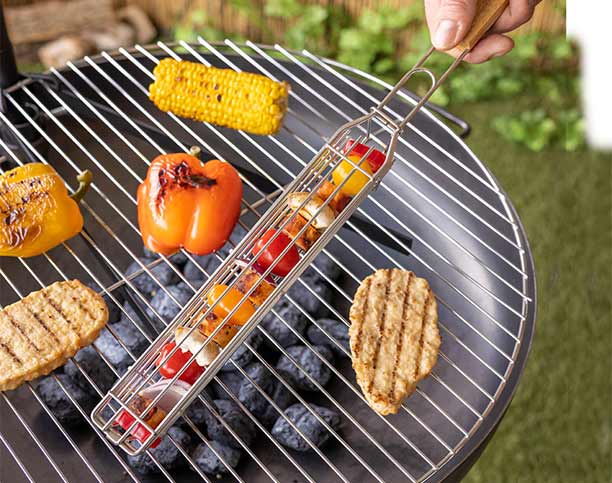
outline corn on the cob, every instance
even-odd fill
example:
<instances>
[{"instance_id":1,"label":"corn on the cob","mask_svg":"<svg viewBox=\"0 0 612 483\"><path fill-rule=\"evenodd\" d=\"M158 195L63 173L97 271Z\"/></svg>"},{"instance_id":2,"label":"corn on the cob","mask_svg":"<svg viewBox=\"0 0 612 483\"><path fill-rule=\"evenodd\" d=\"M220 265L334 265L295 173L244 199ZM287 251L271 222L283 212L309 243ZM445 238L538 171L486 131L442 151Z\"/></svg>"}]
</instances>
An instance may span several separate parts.
<instances>
[{"instance_id":1,"label":"corn on the cob","mask_svg":"<svg viewBox=\"0 0 612 483\"><path fill-rule=\"evenodd\" d=\"M159 109L183 117L262 135L274 134L280 129L287 107L289 85L284 82L277 82L258 74L215 68L196 63L165 58L154 69L155 80L149 87L149 97Z\"/></svg>"}]
</instances>

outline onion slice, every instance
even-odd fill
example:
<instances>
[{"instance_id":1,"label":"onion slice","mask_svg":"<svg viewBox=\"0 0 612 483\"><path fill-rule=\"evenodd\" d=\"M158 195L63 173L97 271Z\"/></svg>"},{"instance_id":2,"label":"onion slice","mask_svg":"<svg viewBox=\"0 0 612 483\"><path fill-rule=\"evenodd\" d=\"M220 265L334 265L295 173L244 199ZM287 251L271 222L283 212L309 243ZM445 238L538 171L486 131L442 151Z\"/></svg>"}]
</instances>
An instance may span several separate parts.
<instances>
[{"instance_id":1,"label":"onion slice","mask_svg":"<svg viewBox=\"0 0 612 483\"><path fill-rule=\"evenodd\" d=\"M207 337L201 333L197 328L181 343L179 350L193 354L196 354L195 362L202 367L206 367L211 364L219 353L219 347L212 339L203 349L199 350L205 344ZM175 332L175 338L177 342L183 339L185 333L189 331L190 329L182 327L178 327Z\"/></svg>"},{"instance_id":2,"label":"onion slice","mask_svg":"<svg viewBox=\"0 0 612 483\"><path fill-rule=\"evenodd\" d=\"M335 218L335 214L332 208L328 205L323 206L325 202L317 195L306 192L297 192L289 195L288 200L288 205L291 209L296 210L304 203L305 203L298 212L307 220L312 220L312 225L318 230L323 230L330 226ZM320 209L319 213L315 217L315 213Z\"/></svg>"},{"instance_id":3,"label":"onion slice","mask_svg":"<svg viewBox=\"0 0 612 483\"><path fill-rule=\"evenodd\" d=\"M152 400L163 392L163 394L156 405L167 413L171 411L187 393L191 387L191 385L181 380L178 380L173 383L169 380L162 380L140 391L139 396Z\"/></svg>"}]
</instances>

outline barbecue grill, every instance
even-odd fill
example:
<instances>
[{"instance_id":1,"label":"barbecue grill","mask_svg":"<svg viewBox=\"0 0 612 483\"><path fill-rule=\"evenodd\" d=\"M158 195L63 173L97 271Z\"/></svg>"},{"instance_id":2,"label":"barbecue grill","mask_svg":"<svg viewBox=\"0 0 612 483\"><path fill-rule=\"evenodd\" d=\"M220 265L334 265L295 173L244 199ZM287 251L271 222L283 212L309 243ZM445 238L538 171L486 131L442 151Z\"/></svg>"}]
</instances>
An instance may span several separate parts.
<instances>
[{"instance_id":1,"label":"barbecue grill","mask_svg":"<svg viewBox=\"0 0 612 483\"><path fill-rule=\"evenodd\" d=\"M141 261L142 245L136 217L135 194L151 159L161 153L185 151L195 144L211 157L230 161L244 177L244 205L240 225L248 230L338 126L365 113L393 87L363 72L304 51L295 53L282 47L231 42L212 43L200 38L197 43L155 44L89 57L44 74L19 78L5 55L1 73L0 149L4 154L2 168L31 161L49 162L68 183L84 168L94 172L94 183L82 206L86 226L81 235L32 260L0 258L0 305L6 305L57 280L76 278L90 284L123 312L122 300L129 300L137 313L124 314L151 343L157 335L146 313L155 312L148 298L135 287L133 280L144 273L156 281L158 290L172 296L152 271L156 265L166 264L195 292L196 288L170 257ZM438 365L394 417L380 417L365 404L347 356L332 364L319 357L333 372L332 382L312 397L296 393L298 399L328 406L341 414L342 426L325 446L301 455L283 447L218 378L214 378L260 430L255 445L242 443L243 461L224 478L228 481L437 481L456 479L465 473L501 419L519 382L534 330L536 292L533 263L526 236L512 204L494 177L468 147L427 109L420 110L397 142L395 166L323 251L343 273L337 282L327 278L333 292L333 301L321 300L331 316L346 324L349 304L359 281L379 267L407 268L428 279L438 297L442 343ZM83 417L79 427L63 427L36 391L35 381L0 396L2 481L147 481L127 464L124 453L110 443L89 417L89 410L53 375ZM289 112L283 129L276 137L260 137L193 122L157 110L147 99L147 88L157 61L167 56L260 73L292 84ZM192 470L172 471L157 462L161 474L154 481L211 481L216 478L199 470L186 448L174 440ZM386 110L391 117L405 116L417 102L414 94L403 89ZM83 364L74 364L102 399L104 395ZM286 384L271 362L254 349L254 357ZM305 334L295 333L301 344L312 347ZM205 433L194 431L202 443L211 445ZM137 272L125 272L132 261L140 264ZM274 345L264 327L254 329ZM297 284L314 294L302 279ZM301 307L311 323L318 322ZM278 343L274 350L288 355Z\"/></svg>"}]
</instances>

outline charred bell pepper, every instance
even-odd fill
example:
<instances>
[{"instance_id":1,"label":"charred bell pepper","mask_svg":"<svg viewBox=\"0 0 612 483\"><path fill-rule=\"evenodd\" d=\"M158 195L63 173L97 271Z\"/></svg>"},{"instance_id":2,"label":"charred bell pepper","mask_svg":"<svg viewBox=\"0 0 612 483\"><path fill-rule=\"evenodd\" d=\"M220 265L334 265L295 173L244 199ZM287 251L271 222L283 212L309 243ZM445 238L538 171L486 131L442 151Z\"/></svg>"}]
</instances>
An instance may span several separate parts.
<instances>
[{"instance_id":1,"label":"charred bell pepper","mask_svg":"<svg viewBox=\"0 0 612 483\"><path fill-rule=\"evenodd\" d=\"M168 255L182 248L194 254L201 255L212 253L224 245L239 218L242 193L242 183L237 172L229 163L217 160L213 160L203 163L198 159L199 149L193 147L189 154L183 153L168 154L159 156L152 161L145 180L139 187L137 196L138 204L138 220L144 243L147 248L155 252Z\"/></svg>"},{"instance_id":2,"label":"charred bell pepper","mask_svg":"<svg viewBox=\"0 0 612 483\"><path fill-rule=\"evenodd\" d=\"M92 177L91 172L85 171L77 176L80 185L76 192L70 196L59 175L51 166L40 163L32 163L10 170L0 176L0 256L29 257L41 254L78 234L83 228L83 219L78 204L90 185Z\"/></svg>"}]
</instances>

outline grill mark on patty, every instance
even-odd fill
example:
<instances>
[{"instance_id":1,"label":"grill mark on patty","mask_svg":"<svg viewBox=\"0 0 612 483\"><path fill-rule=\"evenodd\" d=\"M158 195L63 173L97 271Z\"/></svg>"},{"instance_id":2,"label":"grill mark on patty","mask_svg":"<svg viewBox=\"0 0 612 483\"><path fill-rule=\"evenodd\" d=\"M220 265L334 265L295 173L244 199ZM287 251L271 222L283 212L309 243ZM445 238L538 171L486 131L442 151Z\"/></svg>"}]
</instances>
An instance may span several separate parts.
<instances>
[{"instance_id":1,"label":"grill mark on patty","mask_svg":"<svg viewBox=\"0 0 612 483\"><path fill-rule=\"evenodd\" d=\"M23 366L23 362L21 360L11 349L7 344L2 341L0 341L0 347L17 363L22 366Z\"/></svg>"},{"instance_id":2,"label":"grill mark on patty","mask_svg":"<svg viewBox=\"0 0 612 483\"><path fill-rule=\"evenodd\" d=\"M427 297L424 303L423 312L421 319L421 324L419 341L415 361L415 366L414 377L415 381L419 379L421 360L423 353L423 348L425 333L425 319L427 315L427 312L431 297L431 293L428 289Z\"/></svg>"},{"instance_id":3,"label":"grill mark on patty","mask_svg":"<svg viewBox=\"0 0 612 483\"><path fill-rule=\"evenodd\" d=\"M361 323L358 327L356 339L355 352L355 357L360 357L360 354L362 346L362 336L363 328L365 324L365 318L367 311L369 298L372 282L372 278L367 278L366 280L364 301L361 316L357 318Z\"/></svg>"},{"instance_id":4,"label":"grill mark on patty","mask_svg":"<svg viewBox=\"0 0 612 483\"><path fill-rule=\"evenodd\" d=\"M385 292L383 300L383 308L378 328L379 336L374 354L372 371L370 371L371 377L368 386L368 391L371 392L374 383L380 349L382 345L382 339L384 335L384 331L386 320L388 302L387 301L393 276L393 272L390 270L386 270L385 273L386 278L385 285Z\"/></svg>"},{"instance_id":5,"label":"grill mark on patty","mask_svg":"<svg viewBox=\"0 0 612 483\"><path fill-rule=\"evenodd\" d=\"M28 298L26 296L22 301L25 309L32 315L33 319L37 321L38 324L42 326L45 331L52 337L55 342L59 344L61 343L54 332L52 331L40 316L39 316L37 312L30 307Z\"/></svg>"},{"instance_id":6,"label":"grill mark on patty","mask_svg":"<svg viewBox=\"0 0 612 483\"><path fill-rule=\"evenodd\" d=\"M396 390L397 372L399 364L400 355L403 348L404 333L405 329L406 313L409 306L410 286L412 278L412 272L409 272L404 297L402 308L401 322L400 331L400 336L397 344L396 351L396 355L395 360L394 369L392 373L392 379L390 387L390 397L393 398Z\"/></svg>"},{"instance_id":7,"label":"grill mark on patty","mask_svg":"<svg viewBox=\"0 0 612 483\"><path fill-rule=\"evenodd\" d=\"M44 289L41 293L43 297L47 302L60 316L66 323L69 327L72 332L78 336L76 337L82 338L79 332L73 328L73 324L72 322L58 305L52 298L48 296Z\"/></svg>"},{"instance_id":8,"label":"grill mark on patty","mask_svg":"<svg viewBox=\"0 0 612 483\"><path fill-rule=\"evenodd\" d=\"M23 329L23 328L17 319L14 318L9 312L5 310L4 312L8 321L22 336L34 350L36 352L41 352L41 349L36 345L34 341L32 341Z\"/></svg>"}]
</instances>

